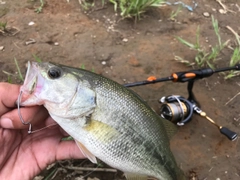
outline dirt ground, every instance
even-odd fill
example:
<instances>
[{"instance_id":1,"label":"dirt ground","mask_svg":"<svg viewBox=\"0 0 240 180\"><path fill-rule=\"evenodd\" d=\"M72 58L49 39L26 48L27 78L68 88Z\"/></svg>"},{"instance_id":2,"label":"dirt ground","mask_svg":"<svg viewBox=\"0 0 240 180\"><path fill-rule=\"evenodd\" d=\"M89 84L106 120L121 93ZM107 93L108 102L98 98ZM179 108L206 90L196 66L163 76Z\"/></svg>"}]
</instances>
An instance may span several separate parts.
<instances>
[{"instance_id":1,"label":"dirt ground","mask_svg":"<svg viewBox=\"0 0 240 180\"><path fill-rule=\"evenodd\" d=\"M215 17L219 22L221 36L223 41L230 39L230 44L234 46L235 36L225 26L229 26L237 32L240 32L240 3L236 0L221 1L230 11L224 14L219 13L219 9L223 9L219 2L212 0L197 0L198 6L191 12L183 7L173 22L169 19L171 12L176 10L178 6L165 6L147 11L140 21L136 23L131 19L122 20L118 13L114 12L112 4L105 4L103 9L97 0L96 5L90 12L84 12L77 0L46 0L42 12L38 14L34 10L40 5L39 1L0 0L0 22L7 22L7 32L0 34L0 48L2 45L4 50L0 50L0 81L7 81L7 76L3 71L16 74L17 70L14 61L14 57L18 61L21 71L25 72L25 65L28 60L35 61L33 54L43 61L50 61L76 67L82 67L91 70L110 78L122 84L129 82L145 80L148 76L153 75L157 77L168 77L174 72L189 70L193 68L174 61L174 55L193 61L196 53L178 42L175 37L179 36L191 42L195 42L197 27L200 26L200 43L207 48L217 43L217 39L212 26L211 17L202 15L206 12ZM198 115L194 115L191 122L180 128L177 134L171 141L171 147L178 163L189 179L210 180L235 180L240 179L240 144L237 140L232 142L222 135L216 127ZM219 124L239 133L240 123L240 113L238 109L240 96L233 97L239 93L240 78L236 77L225 81L222 75L214 74L213 76L195 82L194 92L204 111ZM161 82L162 83L132 88L154 109L159 113L160 105L158 101L160 97L175 94L188 97L186 83ZM78 171L68 170L65 165L96 167L86 161L66 161L58 163L40 175L44 175L55 172L53 168L58 168L54 179L82 179L76 177L92 178L103 180L124 179L121 173L105 172ZM217 62L217 67L228 67L232 50L225 50ZM193 5L191 0L184 0L185 4ZM16 78L13 82L21 83ZM234 99L227 103L232 98Z\"/></svg>"}]
</instances>

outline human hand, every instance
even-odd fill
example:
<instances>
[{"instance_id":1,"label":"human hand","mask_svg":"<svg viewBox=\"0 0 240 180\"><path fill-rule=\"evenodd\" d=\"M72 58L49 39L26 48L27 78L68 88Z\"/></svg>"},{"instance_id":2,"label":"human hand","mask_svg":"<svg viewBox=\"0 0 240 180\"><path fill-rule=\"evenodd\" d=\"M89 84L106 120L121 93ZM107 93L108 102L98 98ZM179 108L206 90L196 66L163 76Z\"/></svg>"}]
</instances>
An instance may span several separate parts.
<instances>
[{"instance_id":1,"label":"human hand","mask_svg":"<svg viewBox=\"0 0 240 180\"><path fill-rule=\"evenodd\" d=\"M32 134L28 134L28 126L21 123L16 106L16 102L19 92L20 85L13 85L6 83L0 83L0 179L9 179L7 180L15 179L31 179L52 163L58 160L77 158L84 158L74 141L60 141L64 136L64 132L58 125L49 127ZM21 108L21 113L25 122L30 122L33 126L33 130L42 128L54 123L54 122L49 116L46 109L42 106L36 106L32 107L25 107Z\"/></svg>"}]
</instances>

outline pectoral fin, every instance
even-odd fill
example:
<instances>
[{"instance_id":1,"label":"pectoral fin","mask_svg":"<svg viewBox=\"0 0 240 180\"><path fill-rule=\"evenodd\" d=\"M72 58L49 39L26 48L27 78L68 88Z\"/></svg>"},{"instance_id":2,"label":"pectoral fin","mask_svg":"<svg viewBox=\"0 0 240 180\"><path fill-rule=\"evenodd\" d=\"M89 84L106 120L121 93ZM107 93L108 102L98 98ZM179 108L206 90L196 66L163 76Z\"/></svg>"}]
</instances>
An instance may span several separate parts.
<instances>
[{"instance_id":1,"label":"pectoral fin","mask_svg":"<svg viewBox=\"0 0 240 180\"><path fill-rule=\"evenodd\" d=\"M84 156L85 156L93 163L97 164L97 160L95 156L81 143L75 140L76 143L79 148Z\"/></svg>"},{"instance_id":2,"label":"pectoral fin","mask_svg":"<svg viewBox=\"0 0 240 180\"><path fill-rule=\"evenodd\" d=\"M107 124L97 120L91 119L87 125L83 128L85 130L92 135L98 140L99 140L103 143L107 143L112 141L113 139L118 137L119 133L116 129Z\"/></svg>"},{"instance_id":3,"label":"pectoral fin","mask_svg":"<svg viewBox=\"0 0 240 180\"><path fill-rule=\"evenodd\" d=\"M141 175L129 173L124 173L125 176L127 180L147 180L148 178L149 177L145 175Z\"/></svg>"}]
</instances>

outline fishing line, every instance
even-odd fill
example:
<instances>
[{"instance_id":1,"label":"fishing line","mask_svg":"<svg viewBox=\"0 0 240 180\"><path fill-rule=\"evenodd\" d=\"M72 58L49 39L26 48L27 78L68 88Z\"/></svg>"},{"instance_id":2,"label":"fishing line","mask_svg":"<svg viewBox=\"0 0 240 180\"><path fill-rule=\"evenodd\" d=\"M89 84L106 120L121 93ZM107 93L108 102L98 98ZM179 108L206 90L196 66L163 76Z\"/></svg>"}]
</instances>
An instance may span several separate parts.
<instances>
[{"instance_id":1,"label":"fishing line","mask_svg":"<svg viewBox=\"0 0 240 180\"><path fill-rule=\"evenodd\" d=\"M50 127L53 126L57 125L58 124L55 123L51 124L45 127L32 131L31 130L31 134L34 133L41 131Z\"/></svg>"},{"instance_id":2,"label":"fishing line","mask_svg":"<svg viewBox=\"0 0 240 180\"><path fill-rule=\"evenodd\" d=\"M41 128L37 130L32 131L32 124L30 122L26 122L23 118L21 114L20 108L20 104L22 97L22 91L20 91L20 93L18 97L17 103L18 113L20 119L22 123L22 124L27 125L29 125L28 133L30 134L38 132L43 130L49 127L57 125L56 123L51 124L45 127Z\"/></svg>"}]
</instances>

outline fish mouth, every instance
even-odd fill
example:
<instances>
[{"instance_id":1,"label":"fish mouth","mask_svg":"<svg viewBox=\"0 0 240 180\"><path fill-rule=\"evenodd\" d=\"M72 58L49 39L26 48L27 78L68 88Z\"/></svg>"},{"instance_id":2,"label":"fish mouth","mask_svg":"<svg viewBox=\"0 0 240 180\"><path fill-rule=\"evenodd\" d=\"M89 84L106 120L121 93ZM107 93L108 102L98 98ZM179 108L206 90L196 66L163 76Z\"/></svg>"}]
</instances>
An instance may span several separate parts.
<instances>
[{"instance_id":1,"label":"fish mouth","mask_svg":"<svg viewBox=\"0 0 240 180\"><path fill-rule=\"evenodd\" d=\"M33 93L36 87L38 79L37 78L36 64L35 66L32 62L28 61L27 66L27 70L25 78L24 83L22 86L20 90L24 93L31 94Z\"/></svg>"},{"instance_id":2,"label":"fish mouth","mask_svg":"<svg viewBox=\"0 0 240 180\"><path fill-rule=\"evenodd\" d=\"M24 106L25 105L36 105L37 101L38 98L37 98L40 93L43 86L43 77L42 79L40 74L39 76L39 70L40 72L39 66L37 62L32 62L28 61L27 66L27 70L24 82L20 89L21 94L22 92L22 97L20 101L20 104Z\"/></svg>"}]
</instances>

